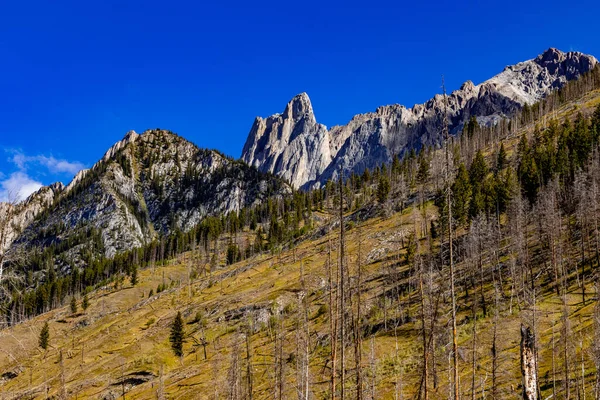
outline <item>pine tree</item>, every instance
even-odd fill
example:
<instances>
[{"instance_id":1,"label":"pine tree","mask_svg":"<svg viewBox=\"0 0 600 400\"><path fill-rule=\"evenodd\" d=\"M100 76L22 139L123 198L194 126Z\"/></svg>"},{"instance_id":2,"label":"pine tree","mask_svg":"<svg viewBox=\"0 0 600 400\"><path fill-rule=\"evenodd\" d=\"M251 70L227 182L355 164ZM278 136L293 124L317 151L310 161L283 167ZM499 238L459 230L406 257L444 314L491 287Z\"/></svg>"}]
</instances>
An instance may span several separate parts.
<instances>
[{"instance_id":1,"label":"pine tree","mask_svg":"<svg viewBox=\"0 0 600 400\"><path fill-rule=\"evenodd\" d=\"M49 345L49 326L47 321L46 321L40 333L39 340L39 346L46 351Z\"/></svg>"},{"instance_id":2,"label":"pine tree","mask_svg":"<svg viewBox=\"0 0 600 400\"><path fill-rule=\"evenodd\" d=\"M175 355L179 357L183 356L184 330L184 322L182 317L181 312L178 312L171 326L171 330L169 339L171 344L171 347Z\"/></svg>"},{"instance_id":3,"label":"pine tree","mask_svg":"<svg viewBox=\"0 0 600 400\"><path fill-rule=\"evenodd\" d=\"M453 199L453 210L455 218L458 224L462 226L466 225L469 212L469 203L471 199L472 189L468 173L465 166L462 162L459 166L457 176L452 187Z\"/></svg>"},{"instance_id":4,"label":"pine tree","mask_svg":"<svg viewBox=\"0 0 600 400\"><path fill-rule=\"evenodd\" d=\"M136 286L138 282L138 275L137 266L135 265L133 265L131 272L130 278L131 284L132 286Z\"/></svg>"},{"instance_id":5,"label":"pine tree","mask_svg":"<svg viewBox=\"0 0 600 400\"><path fill-rule=\"evenodd\" d=\"M483 155L480 150L479 152L478 150L469 170L469 175L472 185L476 186L481 184L485 178L488 172L488 168Z\"/></svg>"},{"instance_id":6,"label":"pine tree","mask_svg":"<svg viewBox=\"0 0 600 400\"><path fill-rule=\"evenodd\" d=\"M390 189L390 184L389 180L387 176L382 174L379 178L377 189L377 198L379 202L379 203L384 204L387 199L389 195Z\"/></svg>"},{"instance_id":7,"label":"pine tree","mask_svg":"<svg viewBox=\"0 0 600 400\"><path fill-rule=\"evenodd\" d=\"M419 155L419 165L417 173L417 178L420 184L426 181L429 177L430 172L429 174L430 166L429 161L426 156L424 151L421 151Z\"/></svg>"},{"instance_id":8,"label":"pine tree","mask_svg":"<svg viewBox=\"0 0 600 400\"><path fill-rule=\"evenodd\" d=\"M77 304L76 300L74 296L71 297L70 305L70 309L72 314L76 314L78 310Z\"/></svg>"},{"instance_id":9,"label":"pine tree","mask_svg":"<svg viewBox=\"0 0 600 400\"><path fill-rule=\"evenodd\" d=\"M81 305L84 312L86 311L89 306L89 301L87 293L86 293L83 298L82 303Z\"/></svg>"},{"instance_id":10,"label":"pine tree","mask_svg":"<svg viewBox=\"0 0 600 400\"><path fill-rule=\"evenodd\" d=\"M507 154L503 144L502 142L497 156L496 165L496 172L498 172L504 169L507 163Z\"/></svg>"}]
</instances>

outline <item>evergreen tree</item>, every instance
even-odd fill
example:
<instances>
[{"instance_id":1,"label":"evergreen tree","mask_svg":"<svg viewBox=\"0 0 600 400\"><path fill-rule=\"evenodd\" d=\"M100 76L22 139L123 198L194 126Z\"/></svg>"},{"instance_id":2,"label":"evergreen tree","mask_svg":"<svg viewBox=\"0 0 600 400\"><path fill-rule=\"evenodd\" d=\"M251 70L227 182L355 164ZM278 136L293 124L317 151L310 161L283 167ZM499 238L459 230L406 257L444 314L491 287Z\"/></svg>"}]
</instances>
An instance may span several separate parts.
<instances>
[{"instance_id":1,"label":"evergreen tree","mask_svg":"<svg viewBox=\"0 0 600 400\"><path fill-rule=\"evenodd\" d=\"M77 304L76 300L74 296L72 296L70 302L70 309L72 314L76 314L78 310Z\"/></svg>"},{"instance_id":2,"label":"evergreen tree","mask_svg":"<svg viewBox=\"0 0 600 400\"><path fill-rule=\"evenodd\" d=\"M397 154L395 154L393 158L392 165L392 173L397 176L401 171L401 164L399 158Z\"/></svg>"},{"instance_id":3,"label":"evergreen tree","mask_svg":"<svg viewBox=\"0 0 600 400\"><path fill-rule=\"evenodd\" d=\"M507 154L503 144L502 142L497 156L496 165L496 172L498 172L504 169L506 165L507 161Z\"/></svg>"},{"instance_id":4,"label":"evergreen tree","mask_svg":"<svg viewBox=\"0 0 600 400\"><path fill-rule=\"evenodd\" d=\"M47 349L49 345L49 335L50 337L48 321L46 321L40 333L39 340L39 345L43 350L47 350Z\"/></svg>"},{"instance_id":5,"label":"evergreen tree","mask_svg":"<svg viewBox=\"0 0 600 400\"><path fill-rule=\"evenodd\" d=\"M596 108L592 116L591 121L592 138L594 142L594 144L598 145L600 138L600 103Z\"/></svg>"},{"instance_id":6,"label":"evergreen tree","mask_svg":"<svg viewBox=\"0 0 600 400\"><path fill-rule=\"evenodd\" d=\"M227 256L226 258L228 266L237 262L241 259L241 253L238 246L234 243L230 243L227 249Z\"/></svg>"},{"instance_id":7,"label":"evergreen tree","mask_svg":"<svg viewBox=\"0 0 600 400\"><path fill-rule=\"evenodd\" d=\"M471 181L471 185L475 187L476 186L481 186L488 172L488 168L482 153L478 150L469 170L469 177Z\"/></svg>"},{"instance_id":8,"label":"evergreen tree","mask_svg":"<svg viewBox=\"0 0 600 400\"><path fill-rule=\"evenodd\" d=\"M182 317L181 312L178 312L171 326L171 330L169 339L171 344L171 347L175 355L179 357L183 356L184 330L184 322Z\"/></svg>"},{"instance_id":9,"label":"evergreen tree","mask_svg":"<svg viewBox=\"0 0 600 400\"><path fill-rule=\"evenodd\" d=\"M466 126L467 134L469 139L472 138L475 132L479 127L477 120L475 116L471 116L467 125Z\"/></svg>"},{"instance_id":10,"label":"evergreen tree","mask_svg":"<svg viewBox=\"0 0 600 400\"><path fill-rule=\"evenodd\" d=\"M419 155L419 165L417 173L417 178L419 182L420 183L424 183L429 177L429 170L430 168L429 161L425 155L425 151L421 151Z\"/></svg>"},{"instance_id":11,"label":"evergreen tree","mask_svg":"<svg viewBox=\"0 0 600 400\"><path fill-rule=\"evenodd\" d=\"M389 180L387 176L382 174L379 178L377 189L377 198L379 202L379 203L384 204L387 199L389 195L390 189L390 184Z\"/></svg>"},{"instance_id":12,"label":"evergreen tree","mask_svg":"<svg viewBox=\"0 0 600 400\"><path fill-rule=\"evenodd\" d=\"M518 151L520 160L517 171L518 178L524 193L528 197L529 201L533 203L537 195L540 184L540 179L538 167L527 140L526 136L523 136L518 146Z\"/></svg>"},{"instance_id":13,"label":"evergreen tree","mask_svg":"<svg viewBox=\"0 0 600 400\"><path fill-rule=\"evenodd\" d=\"M137 266L134 264L132 267L130 278L131 284L132 286L136 286L138 282L138 273Z\"/></svg>"},{"instance_id":14,"label":"evergreen tree","mask_svg":"<svg viewBox=\"0 0 600 400\"><path fill-rule=\"evenodd\" d=\"M469 212L469 203L471 199L472 189L468 173L465 166L462 162L459 166L457 176L452 187L452 191L453 209L454 217L459 225L462 226L466 225Z\"/></svg>"},{"instance_id":15,"label":"evergreen tree","mask_svg":"<svg viewBox=\"0 0 600 400\"><path fill-rule=\"evenodd\" d=\"M82 305L81 305L84 312L86 311L89 306L89 301L87 293L86 293L83 298L82 303Z\"/></svg>"}]
</instances>

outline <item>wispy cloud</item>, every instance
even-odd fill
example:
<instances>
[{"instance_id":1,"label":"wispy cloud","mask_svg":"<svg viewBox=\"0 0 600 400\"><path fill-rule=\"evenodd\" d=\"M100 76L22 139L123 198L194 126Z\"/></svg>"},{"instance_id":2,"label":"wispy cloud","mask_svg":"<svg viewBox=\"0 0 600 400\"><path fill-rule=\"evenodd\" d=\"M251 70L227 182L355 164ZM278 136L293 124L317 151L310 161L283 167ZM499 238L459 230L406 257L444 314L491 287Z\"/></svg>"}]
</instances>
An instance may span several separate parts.
<instances>
[{"instance_id":1,"label":"wispy cloud","mask_svg":"<svg viewBox=\"0 0 600 400\"><path fill-rule=\"evenodd\" d=\"M20 170L24 170L33 165L38 165L47 168L49 172L54 174L67 173L74 175L79 171L85 167L84 164L77 161L72 162L64 159L57 159L51 155L50 156L42 155L29 156L19 151L13 151L13 155L9 160L13 162Z\"/></svg>"},{"instance_id":2,"label":"wispy cloud","mask_svg":"<svg viewBox=\"0 0 600 400\"><path fill-rule=\"evenodd\" d=\"M54 175L67 174L74 175L86 166L82 163L77 161L69 161L65 159L58 159L51 155L46 155L42 154L30 156L19 150L11 149L5 149L5 152L9 153L8 161L14 164L17 170L11 173L0 173L0 201L22 201L44 185L36 178L32 177L29 171L34 170L33 176L50 174Z\"/></svg>"},{"instance_id":3,"label":"wispy cloud","mask_svg":"<svg viewBox=\"0 0 600 400\"><path fill-rule=\"evenodd\" d=\"M42 183L33 179L24 172L18 171L11 174L5 179L0 182L0 201L15 201L19 202L26 199L30 195L42 187Z\"/></svg>"}]
</instances>

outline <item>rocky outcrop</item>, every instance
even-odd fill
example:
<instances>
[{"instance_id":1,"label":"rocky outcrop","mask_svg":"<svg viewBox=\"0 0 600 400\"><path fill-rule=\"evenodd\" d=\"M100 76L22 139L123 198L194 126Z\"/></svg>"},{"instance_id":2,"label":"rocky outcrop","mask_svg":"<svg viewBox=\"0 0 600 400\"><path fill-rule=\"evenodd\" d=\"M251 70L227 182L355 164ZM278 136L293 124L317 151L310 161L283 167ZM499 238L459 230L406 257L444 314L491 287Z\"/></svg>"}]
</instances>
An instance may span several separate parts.
<instances>
[{"instance_id":1,"label":"rocky outcrop","mask_svg":"<svg viewBox=\"0 0 600 400\"><path fill-rule=\"evenodd\" d=\"M278 178L262 173L242 162L233 160L216 151L200 149L192 143L168 131L162 130L152 130L139 134L131 131L111 148L91 169L80 172L66 188L56 191L41 208L42 212L31 213L19 234L13 236L11 251L34 248L42 250L50 245L68 242L72 244L57 258L66 264L57 266L60 271L82 263L86 252L93 251L97 255L111 257L120 252L135 248L176 230L188 231L207 216L223 214L259 203L269 196L290 193L290 187Z\"/></svg>"},{"instance_id":2,"label":"rocky outcrop","mask_svg":"<svg viewBox=\"0 0 600 400\"><path fill-rule=\"evenodd\" d=\"M293 186L298 187L309 181L317 179L331 162L331 158L329 146L329 136L326 126L317 123L310 100L306 93L301 93L293 98L287 105L282 114L277 114L264 119L258 116L255 120L243 150L242 159L252 166L259 167L261 171L274 173L290 182Z\"/></svg>"},{"instance_id":3,"label":"rocky outcrop","mask_svg":"<svg viewBox=\"0 0 600 400\"><path fill-rule=\"evenodd\" d=\"M296 188L318 187L329 179L337 179L340 170L346 175L391 161L394 155L402 155L408 151L426 146L438 146L444 141L441 134L444 109L444 97L438 94L426 103L407 108L401 105L381 106L374 112L356 115L349 123L329 129L317 123L308 96L304 93L293 98L283 113L265 119L258 117L255 121L242 152L242 159L264 172L270 172L287 180ZM513 114L526 104L531 104L541 99L551 91L561 87L567 82L594 68L597 63L596 58L577 52L564 53L552 48L535 58L506 68L498 75L478 85L468 81L447 96L450 133L457 134L472 115L482 124L489 125Z\"/></svg>"},{"instance_id":4,"label":"rocky outcrop","mask_svg":"<svg viewBox=\"0 0 600 400\"><path fill-rule=\"evenodd\" d=\"M43 187L33 193L24 201L18 204L4 203L0 203L0 254L2 254L20 234L23 230L33 222L37 216L50 207L58 196L64 191L64 185L59 182Z\"/></svg>"}]
</instances>

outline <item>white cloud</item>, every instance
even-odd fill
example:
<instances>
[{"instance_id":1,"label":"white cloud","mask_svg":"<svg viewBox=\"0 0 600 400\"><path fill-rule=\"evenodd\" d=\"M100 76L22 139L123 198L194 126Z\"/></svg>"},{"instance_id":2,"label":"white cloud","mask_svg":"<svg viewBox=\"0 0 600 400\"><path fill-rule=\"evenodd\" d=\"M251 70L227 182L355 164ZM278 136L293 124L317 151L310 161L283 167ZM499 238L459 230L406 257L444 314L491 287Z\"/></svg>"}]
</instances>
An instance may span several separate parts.
<instances>
[{"instance_id":1,"label":"white cloud","mask_svg":"<svg viewBox=\"0 0 600 400\"><path fill-rule=\"evenodd\" d=\"M38 190L42 187L42 183L35 180L30 177L23 171L18 171L11 174L7 179L0 181L0 201L21 201L27 198L31 194Z\"/></svg>"},{"instance_id":2,"label":"white cloud","mask_svg":"<svg viewBox=\"0 0 600 400\"><path fill-rule=\"evenodd\" d=\"M72 162L64 159L57 159L51 155L49 156L42 155L28 156L19 151L13 151L14 155L9 160L13 162L20 170L26 170L31 164L40 165L48 169L49 172L53 174L66 173L73 175L85 168L85 165L76 161Z\"/></svg>"},{"instance_id":3,"label":"white cloud","mask_svg":"<svg viewBox=\"0 0 600 400\"><path fill-rule=\"evenodd\" d=\"M6 152L10 154L8 161L14 164L18 169L10 174L0 172L0 202L5 201L22 201L44 185L35 178L39 175L45 175L48 173L52 175L69 174L73 176L78 172L86 167L85 165L76 161L72 162L64 159L58 159L51 155L49 156L41 154L32 156L27 155L20 150L12 149L5 149ZM35 171L33 178L29 171L31 170Z\"/></svg>"}]
</instances>

